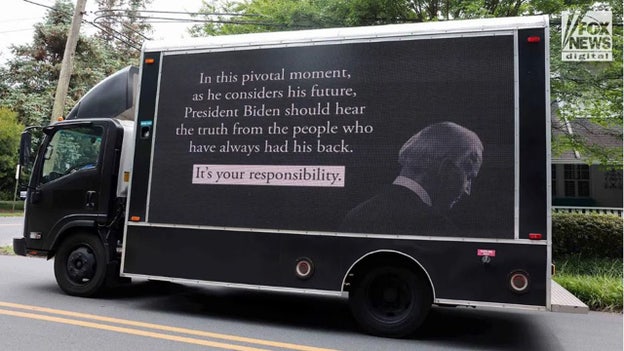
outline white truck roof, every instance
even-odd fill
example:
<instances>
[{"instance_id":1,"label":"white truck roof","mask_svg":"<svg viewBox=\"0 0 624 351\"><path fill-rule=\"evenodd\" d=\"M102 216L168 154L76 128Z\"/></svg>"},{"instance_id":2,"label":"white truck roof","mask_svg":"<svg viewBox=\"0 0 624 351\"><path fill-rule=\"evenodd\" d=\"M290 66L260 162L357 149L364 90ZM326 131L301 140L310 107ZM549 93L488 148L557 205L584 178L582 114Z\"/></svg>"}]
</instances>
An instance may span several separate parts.
<instances>
[{"instance_id":1,"label":"white truck roof","mask_svg":"<svg viewBox=\"0 0 624 351\"><path fill-rule=\"evenodd\" d=\"M367 41L373 38L381 40L394 37L411 36L446 35L450 36L465 35L470 32L474 33L535 28L545 28L549 26L549 19L547 15L538 16L512 17L431 22L407 24L400 24L360 27L333 28L280 32L272 32L203 37L184 39L153 41L145 41L143 51L189 51L205 49L223 49L232 50L232 48L253 49L259 45L264 46L314 45L314 41L325 44L329 42L356 41L360 39Z\"/></svg>"}]
</instances>

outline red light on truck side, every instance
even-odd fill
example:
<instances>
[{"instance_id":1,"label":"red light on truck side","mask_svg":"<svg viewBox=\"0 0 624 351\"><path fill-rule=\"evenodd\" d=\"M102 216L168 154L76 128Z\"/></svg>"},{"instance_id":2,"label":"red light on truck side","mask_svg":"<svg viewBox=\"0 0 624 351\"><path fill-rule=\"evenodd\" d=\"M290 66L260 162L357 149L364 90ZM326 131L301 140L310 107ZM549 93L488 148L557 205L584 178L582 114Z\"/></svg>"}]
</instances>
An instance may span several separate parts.
<instances>
[{"instance_id":1,"label":"red light on truck side","mask_svg":"<svg viewBox=\"0 0 624 351\"><path fill-rule=\"evenodd\" d=\"M529 235L529 239L532 240L542 240L542 234L540 233L530 233Z\"/></svg>"},{"instance_id":2,"label":"red light on truck side","mask_svg":"<svg viewBox=\"0 0 624 351\"><path fill-rule=\"evenodd\" d=\"M537 36L530 36L527 38L527 42L530 43L537 43L541 42L541 37Z\"/></svg>"}]
</instances>

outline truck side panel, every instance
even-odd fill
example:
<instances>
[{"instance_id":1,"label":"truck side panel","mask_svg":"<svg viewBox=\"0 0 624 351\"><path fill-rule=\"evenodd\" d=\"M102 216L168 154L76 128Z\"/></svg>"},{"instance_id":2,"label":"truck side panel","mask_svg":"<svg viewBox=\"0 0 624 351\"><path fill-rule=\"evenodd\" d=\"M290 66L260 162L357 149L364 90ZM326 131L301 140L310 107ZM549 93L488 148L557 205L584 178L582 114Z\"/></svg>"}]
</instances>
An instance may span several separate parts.
<instances>
[{"instance_id":1,"label":"truck side panel","mask_svg":"<svg viewBox=\"0 0 624 351\"><path fill-rule=\"evenodd\" d=\"M381 249L404 254L417 260L427 273L433 284L436 299L443 301L483 301L545 307L546 291L545 263L547 246L543 245L524 245L515 243L441 241L361 238L313 235L264 233L240 231L223 231L203 229L187 229L133 225L129 227L127 250L134 253L126 256L125 269L137 275L162 277L172 279L239 284L274 290L286 289L319 290L329 293L343 291L343 281L352 264L367 255ZM530 275L530 288L527 293L519 294L513 292L509 286L510 273L521 269ZM303 280L295 275L296 260L307 257L314 265L314 273L311 278ZM477 252L481 250L495 250L496 254L489 263L483 263Z\"/></svg>"},{"instance_id":2,"label":"truck side panel","mask_svg":"<svg viewBox=\"0 0 624 351\"><path fill-rule=\"evenodd\" d=\"M548 123L538 122L536 116L543 116L546 110L550 108L547 103L545 62L547 54L542 43L547 40L547 34L544 29L520 30L518 34L519 50L519 107L520 154L519 158L520 166L520 196L519 200L520 228L520 238L527 239L530 233L541 233L546 240L548 228L545 214L549 213L549 205L547 188L550 181L546 176L550 158L548 158L550 145L548 143L550 130L546 130ZM540 38L540 42L528 42L529 37Z\"/></svg>"},{"instance_id":3,"label":"truck side panel","mask_svg":"<svg viewBox=\"0 0 624 351\"><path fill-rule=\"evenodd\" d=\"M137 216L141 218L145 218L146 208L145 208L148 189L148 180L150 175L151 161L149 157L152 148L153 126L154 118L156 111L156 101L158 86L160 54L146 54L143 59L154 59L154 64L142 66L140 81L140 98L138 102L136 130L135 133L135 154L133 164L133 170L131 180L131 189L129 201L132 207L132 216Z\"/></svg>"},{"instance_id":4,"label":"truck side panel","mask_svg":"<svg viewBox=\"0 0 624 351\"><path fill-rule=\"evenodd\" d=\"M127 217L122 273L126 275L265 288L338 293L348 289L348 278L357 263L381 252L407 257L422 267L432 285L436 302L466 304L475 302L547 307L550 268L548 208L548 148L546 70L547 34L545 28L516 30L512 27L485 31L478 27L459 33L359 37L291 43L273 40L230 47L204 45L186 49L145 52L145 58L155 58L155 63L143 66L137 125L137 144ZM476 136L468 147L451 151L452 159L482 146L482 153L472 161L481 167L469 177L467 168L462 168L469 185L463 197L452 203L452 210L445 215L427 205L422 195L405 194L399 175L403 174L405 147L420 131L451 122ZM304 280L295 275L295 263L304 257L312 261L315 273ZM521 272L529 278L529 288L519 294L508 287L514 272ZM430 142L442 154L454 141L441 133ZM438 171L441 181L456 167L466 166L454 164ZM528 240L533 233L542 234L541 241ZM527 39L538 35L541 41ZM425 158L416 163L428 164Z\"/></svg>"}]
</instances>

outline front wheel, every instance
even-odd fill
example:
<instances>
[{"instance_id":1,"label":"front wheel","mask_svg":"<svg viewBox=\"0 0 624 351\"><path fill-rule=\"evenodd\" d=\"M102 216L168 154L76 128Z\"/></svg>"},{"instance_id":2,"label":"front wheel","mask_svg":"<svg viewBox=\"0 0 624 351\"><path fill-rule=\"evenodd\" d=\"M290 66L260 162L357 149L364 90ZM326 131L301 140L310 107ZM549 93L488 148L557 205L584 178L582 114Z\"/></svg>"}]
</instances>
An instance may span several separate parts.
<instances>
[{"instance_id":1,"label":"front wheel","mask_svg":"<svg viewBox=\"0 0 624 351\"><path fill-rule=\"evenodd\" d=\"M89 297L98 294L103 288L106 280L107 272L107 262L105 248L102 242L97 236L84 233L80 233L69 237L61 243L55 257L54 267L55 277L58 285L67 294L76 296Z\"/></svg>"},{"instance_id":2,"label":"front wheel","mask_svg":"<svg viewBox=\"0 0 624 351\"><path fill-rule=\"evenodd\" d=\"M350 293L349 302L353 316L363 330L374 335L389 337L403 337L414 333L422 323L427 315L432 303L431 290L428 284L422 276L406 268L390 266L385 266L372 269L354 283L355 285Z\"/></svg>"}]
</instances>

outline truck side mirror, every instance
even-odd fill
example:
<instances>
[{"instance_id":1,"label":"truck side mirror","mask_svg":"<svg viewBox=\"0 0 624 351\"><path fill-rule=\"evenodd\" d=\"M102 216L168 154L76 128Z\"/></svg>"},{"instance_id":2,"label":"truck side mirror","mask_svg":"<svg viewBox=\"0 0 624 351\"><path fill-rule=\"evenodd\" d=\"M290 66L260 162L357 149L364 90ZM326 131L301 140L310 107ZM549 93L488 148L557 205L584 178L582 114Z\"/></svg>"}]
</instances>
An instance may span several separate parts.
<instances>
[{"instance_id":1,"label":"truck side mirror","mask_svg":"<svg viewBox=\"0 0 624 351\"><path fill-rule=\"evenodd\" d=\"M19 156L19 163L22 167L26 167L28 165L30 158L32 137L29 131L24 131L21 135L20 141Z\"/></svg>"}]
</instances>

